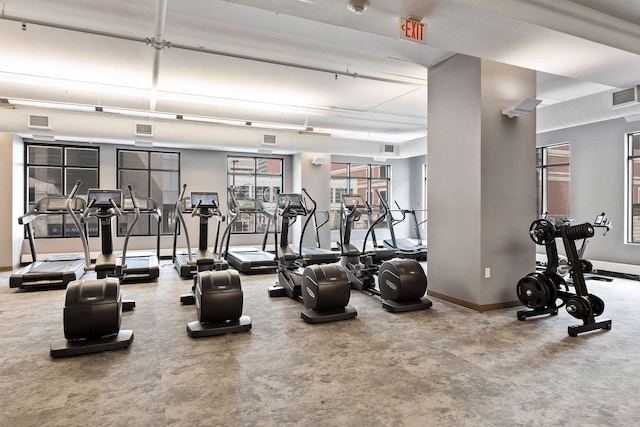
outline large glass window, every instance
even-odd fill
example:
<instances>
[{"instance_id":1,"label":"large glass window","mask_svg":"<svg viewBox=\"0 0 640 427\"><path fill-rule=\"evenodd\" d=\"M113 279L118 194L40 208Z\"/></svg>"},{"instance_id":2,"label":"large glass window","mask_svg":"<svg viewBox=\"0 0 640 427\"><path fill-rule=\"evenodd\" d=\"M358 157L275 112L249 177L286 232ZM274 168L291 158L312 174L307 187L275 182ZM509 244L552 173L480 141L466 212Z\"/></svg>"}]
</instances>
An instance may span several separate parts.
<instances>
[{"instance_id":1,"label":"large glass window","mask_svg":"<svg viewBox=\"0 0 640 427\"><path fill-rule=\"evenodd\" d=\"M175 225L175 205L179 196L180 188L180 154L172 152L129 150L117 150L117 165L118 187L123 189L123 195L128 196L128 185L132 186L134 193L137 197L149 197L155 200L162 213L161 234L173 234ZM142 215L131 235L157 235L157 221L148 215ZM126 219L118 221L118 235L121 236L125 234L127 226Z\"/></svg>"},{"instance_id":2,"label":"large glass window","mask_svg":"<svg viewBox=\"0 0 640 427\"><path fill-rule=\"evenodd\" d=\"M627 243L640 243L640 132L627 135L627 142L628 164L627 171L628 174L627 181Z\"/></svg>"},{"instance_id":3,"label":"large glass window","mask_svg":"<svg viewBox=\"0 0 640 427\"><path fill-rule=\"evenodd\" d=\"M236 189L236 197L253 198L260 200L269 214L274 212L277 200L277 194L283 190L283 160L278 158L246 157L238 157L228 156L228 184ZM232 229L232 233L264 233L267 226L268 220L264 215L256 214L241 214Z\"/></svg>"},{"instance_id":4,"label":"large glass window","mask_svg":"<svg viewBox=\"0 0 640 427\"><path fill-rule=\"evenodd\" d=\"M537 214L540 215L546 212L553 217L570 217L570 147L569 143L564 143L538 148L537 152Z\"/></svg>"},{"instance_id":5,"label":"large glass window","mask_svg":"<svg viewBox=\"0 0 640 427\"><path fill-rule=\"evenodd\" d=\"M332 230L338 230L340 226L341 208L341 198L342 194L354 193L360 194L375 210L380 204L376 191L376 189L387 202L389 198L390 166L386 165L380 165L345 163L332 162L331 167L330 222ZM354 224L354 229L366 229L368 226L368 219L364 214L360 220ZM380 226L386 226L382 222Z\"/></svg>"},{"instance_id":6,"label":"large glass window","mask_svg":"<svg viewBox=\"0 0 640 427\"><path fill-rule=\"evenodd\" d=\"M31 208L36 201L51 195L68 194L78 180L83 182L76 196L83 197L86 201L87 189L99 187L99 149L95 147L84 147L61 145L52 145L27 142L25 145L26 187L25 204L27 209ZM68 215L52 215L48 216L42 216L33 221L34 232L35 238L58 237L73 237L78 236L78 231ZM90 235L97 236L97 227L89 223Z\"/></svg>"}]
</instances>

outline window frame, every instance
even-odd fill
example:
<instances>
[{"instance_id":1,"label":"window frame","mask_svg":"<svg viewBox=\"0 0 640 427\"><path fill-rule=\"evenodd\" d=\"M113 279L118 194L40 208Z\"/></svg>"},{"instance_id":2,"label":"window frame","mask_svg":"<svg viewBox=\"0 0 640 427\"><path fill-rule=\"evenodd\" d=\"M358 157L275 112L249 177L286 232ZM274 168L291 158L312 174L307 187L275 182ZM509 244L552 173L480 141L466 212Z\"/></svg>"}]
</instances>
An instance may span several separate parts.
<instances>
[{"instance_id":1,"label":"window frame","mask_svg":"<svg viewBox=\"0 0 640 427\"><path fill-rule=\"evenodd\" d=\"M537 210L536 214L538 217L549 211L548 202L548 189L549 173L550 169L566 167L569 168L568 177L569 186L567 203L569 208L566 214L553 212L549 212L550 216L566 217L570 216L571 173L570 169L571 165L571 145L569 141L546 145L536 148L536 185L540 187L537 188L536 201L536 206ZM549 151L560 146L568 146L568 157L569 161L558 163L549 163L548 159Z\"/></svg>"},{"instance_id":2,"label":"window frame","mask_svg":"<svg viewBox=\"0 0 640 427\"><path fill-rule=\"evenodd\" d=\"M387 203L391 198L391 165L386 164L366 163L359 163L336 161L331 161L330 186L330 205L329 210L331 231L338 231L340 226L340 196L343 194L351 193L357 190L353 188L353 181L359 181L366 180L366 195L363 195L366 201L372 200L374 193L372 183L375 181L386 181L386 195ZM354 229L368 229L368 220L364 216L361 220L354 224ZM334 174L334 167L338 165L344 165L345 174ZM362 176L358 174L354 175L353 172L354 166L360 171L362 167L366 167L366 176ZM346 181L346 187L337 187L332 184L337 180ZM379 176L373 176L373 169L378 169L383 168L384 172ZM377 228L386 227L385 223L380 223ZM341 191L346 189L346 193Z\"/></svg>"},{"instance_id":3,"label":"window frame","mask_svg":"<svg viewBox=\"0 0 640 427\"><path fill-rule=\"evenodd\" d=\"M146 150L134 148L116 148L116 174L117 188L122 188L121 177L121 171L143 171L147 173L147 194L142 195L138 193L136 195L140 197L151 197L152 179L153 172L163 172L176 173L178 177L177 183L176 194L179 195L181 187L181 153L174 151ZM122 152L141 153L147 154L147 168L120 167L120 156ZM153 168L151 158L153 154L166 154L177 155L177 170L173 169L165 169ZM167 212L163 212L163 224L160 225L160 235L163 236L173 235L176 222L169 219L167 213L174 212L175 202L170 204L173 207ZM146 233L137 231L133 236L156 236L152 229L152 221L148 221ZM120 226L120 220L118 220L117 233L117 237L124 237L127 229ZM155 200L160 209L163 205L163 200ZM123 189L123 196L128 197L128 190ZM163 230L165 221L167 224L168 230ZM140 227L138 223L135 227Z\"/></svg>"},{"instance_id":4,"label":"window frame","mask_svg":"<svg viewBox=\"0 0 640 427\"><path fill-rule=\"evenodd\" d=\"M634 156L633 151L634 139L636 137L640 146L640 131L632 132L626 133L624 138L625 142L625 155L626 159L625 166L625 190L624 197L625 209L624 234L625 244L636 245L640 245L640 238L635 242L633 236L634 232L633 217L640 217L640 194L638 196L638 203L633 203L634 198L632 193L634 190L634 172L633 163L634 159L640 159L640 153ZM633 215L635 210L639 215ZM638 192L640 193L640 188L638 188ZM640 223L638 226L640 231Z\"/></svg>"},{"instance_id":5,"label":"window frame","mask_svg":"<svg viewBox=\"0 0 640 427\"><path fill-rule=\"evenodd\" d=\"M259 178L274 178L280 177L279 187L279 191L284 191L285 171L285 164L284 157L255 156L227 155L227 189L234 185L237 177L253 177L252 182L252 197L257 198L256 192L258 188L262 187L259 183ZM231 234L246 235L264 234L266 230L259 230L259 224L263 222L258 217L262 214L241 214L249 216L249 220L240 218L237 222L241 224L249 224L245 232L243 225L239 231L236 226L230 230ZM262 160L268 162L276 161L280 163L280 173L258 173L259 163ZM232 166L233 160L242 161L253 160L252 172L244 173L237 173L236 169ZM272 202L262 201L269 212L268 206L273 203L275 208L276 199ZM271 230L274 225L272 220L269 229ZM227 201L229 196L227 191Z\"/></svg>"},{"instance_id":6,"label":"window frame","mask_svg":"<svg viewBox=\"0 0 640 427\"><path fill-rule=\"evenodd\" d=\"M24 139L24 169L23 180L24 188L23 211L27 212L31 205L29 199L30 198L29 173L30 168L59 168L61 172L61 194L67 194L72 189L75 182L69 183L67 169L86 170L95 170L97 182L96 186L100 187L100 147L74 144L69 144L62 142L57 143L41 142ZM31 163L29 159L29 151L30 147L46 147L60 149L62 154L60 164L46 163ZM67 151L72 149L94 151L96 154L96 166L67 165ZM78 238L78 232L73 233L69 227L70 225L75 230L75 224L71 221L67 214L61 215L62 225L61 235L47 235L43 236L34 234L34 239L57 239ZM98 237L98 227L90 221L88 229L89 233L89 237ZM24 237L28 238L26 228L24 232ZM91 186L85 185L85 191ZM38 199L34 198L34 204Z\"/></svg>"}]
</instances>

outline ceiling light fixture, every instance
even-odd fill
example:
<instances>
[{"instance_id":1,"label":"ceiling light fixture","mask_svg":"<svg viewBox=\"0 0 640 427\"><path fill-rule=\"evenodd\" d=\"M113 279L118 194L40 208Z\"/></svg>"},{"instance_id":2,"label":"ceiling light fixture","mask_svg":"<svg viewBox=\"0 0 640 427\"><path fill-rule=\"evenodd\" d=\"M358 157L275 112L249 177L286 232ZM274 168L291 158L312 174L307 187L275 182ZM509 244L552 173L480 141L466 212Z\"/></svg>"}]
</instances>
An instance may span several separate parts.
<instances>
[{"instance_id":1,"label":"ceiling light fixture","mask_svg":"<svg viewBox=\"0 0 640 427\"><path fill-rule=\"evenodd\" d=\"M347 5L347 9L357 14L362 14L367 8L369 4L369 0L349 0Z\"/></svg>"}]
</instances>

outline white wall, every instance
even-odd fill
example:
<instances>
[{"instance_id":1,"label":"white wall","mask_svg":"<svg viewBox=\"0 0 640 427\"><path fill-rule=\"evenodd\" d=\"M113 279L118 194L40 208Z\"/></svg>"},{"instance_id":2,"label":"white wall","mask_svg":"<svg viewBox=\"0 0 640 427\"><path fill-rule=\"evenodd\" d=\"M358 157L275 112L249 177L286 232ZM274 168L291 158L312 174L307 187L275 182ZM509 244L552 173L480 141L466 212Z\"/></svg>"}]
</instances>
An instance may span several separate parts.
<instances>
[{"instance_id":1,"label":"white wall","mask_svg":"<svg viewBox=\"0 0 640 427\"><path fill-rule=\"evenodd\" d=\"M3 184L4 189L0 194L0 204L6 207L0 211L0 269L11 269L19 264L19 256L22 245L24 228L18 224L17 219L22 214L24 193L23 186L23 174L14 172L14 167L22 171L21 165L23 161L23 148L21 139L10 134L0 134L0 157L5 162L7 167L0 168L0 180Z\"/></svg>"}]
</instances>

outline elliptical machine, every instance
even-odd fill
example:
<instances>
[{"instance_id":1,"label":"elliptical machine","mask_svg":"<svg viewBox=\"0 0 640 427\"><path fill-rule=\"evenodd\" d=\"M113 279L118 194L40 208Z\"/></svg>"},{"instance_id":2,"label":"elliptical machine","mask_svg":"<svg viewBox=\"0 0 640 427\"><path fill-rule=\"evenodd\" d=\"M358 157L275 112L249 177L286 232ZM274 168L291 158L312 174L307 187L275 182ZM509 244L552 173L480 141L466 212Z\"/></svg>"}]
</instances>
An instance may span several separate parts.
<instances>
[{"instance_id":1,"label":"elliptical machine","mask_svg":"<svg viewBox=\"0 0 640 427\"><path fill-rule=\"evenodd\" d=\"M581 260L574 241L594 237L594 226L588 223L572 226L566 223L556 226L546 219L538 219L531 224L529 231L532 240L537 244L545 246L548 261L545 271L532 273L521 279L517 284L516 289L517 295L521 303L530 309L517 311L517 318L522 321L529 317L537 316L546 314L557 315L559 307L565 306L568 313L572 316L583 321L583 325L573 325L568 327L568 334L573 337L583 332L601 329L611 330L611 320L596 321L595 318L601 315L604 311L605 306L604 301L595 295L588 292L584 276L584 272L588 265ZM569 287L565 281L557 272L559 258L556 243L556 238L561 238L566 252L573 282L575 293L569 291Z\"/></svg>"},{"instance_id":2,"label":"elliptical machine","mask_svg":"<svg viewBox=\"0 0 640 427\"><path fill-rule=\"evenodd\" d=\"M240 276L238 271L227 268L227 264L222 258L222 252L225 245L225 238L228 239L231 232L231 228L239 216L235 216L227 225L223 233L218 250L217 257L212 266L216 269L209 269L196 273L193 294L181 298L183 304L189 296L196 305L198 320L187 323L187 332L190 337L195 338L249 331L252 326L251 317L242 314L243 306L243 295ZM194 211L201 219L201 247L203 243L202 234L206 235L206 220L213 215L210 210L219 210L217 196L206 202L198 201L194 207ZM206 236L203 244L206 248ZM194 193L192 193L192 204L194 199Z\"/></svg>"},{"instance_id":3,"label":"elliptical machine","mask_svg":"<svg viewBox=\"0 0 640 427\"><path fill-rule=\"evenodd\" d=\"M63 311L65 339L53 342L50 347L50 355L55 358L73 356L111 350L127 348L134 340L133 330L120 330L121 317L124 306L120 289L120 279L116 277L103 277L95 280L76 280L69 283L66 290L64 311ZM71 202L81 184L79 180L75 185L67 201L67 209L82 238L88 269L94 269L95 265L89 266L89 254L87 238L81 221L71 207ZM103 204L106 210L107 202L117 213L117 197L116 192L109 192L108 200L98 199L95 191L89 190L90 201L83 216L85 220L91 205L100 208ZM105 225L103 229L103 244L106 232L110 238L111 228ZM104 258L110 259L107 246L107 250ZM104 219L108 218L105 213Z\"/></svg>"},{"instance_id":4,"label":"elliptical machine","mask_svg":"<svg viewBox=\"0 0 640 427\"><path fill-rule=\"evenodd\" d=\"M319 264L307 266L301 273L298 261L302 259L302 255L293 251L288 242L288 234L290 225L296 221L297 217L307 215L307 210L304 204L301 194L279 194L275 217L281 216L281 238L278 247L278 279L275 285L269 288L268 292L270 297L278 297L287 296L293 299L304 303L305 309L301 313L301 318L306 322L312 324L351 319L357 316L357 310L349 305L350 295L350 286L345 269L337 264ZM277 238L277 226L275 232Z\"/></svg>"},{"instance_id":5,"label":"elliptical machine","mask_svg":"<svg viewBox=\"0 0 640 427\"><path fill-rule=\"evenodd\" d=\"M177 225L174 229L173 250L173 258L175 267L182 278L193 278L199 271L216 270L223 270L228 268L228 264L225 260L215 256L208 248L208 221L213 217L217 218L216 238L213 248L217 247L220 233L220 225L225 219L220 210L218 192L192 192L189 199L184 198L187 186L184 184L176 205L176 211ZM198 248L194 256L192 252L189 235L184 216L183 211L199 218L199 239ZM177 238L180 228L182 228L187 244L186 252L177 252ZM187 200L191 200L190 207L187 207Z\"/></svg>"},{"instance_id":6,"label":"elliptical machine","mask_svg":"<svg viewBox=\"0 0 640 427\"><path fill-rule=\"evenodd\" d=\"M339 263L345 268L352 287L360 291L365 291L381 298L383 308L391 312L402 312L426 309L432 307L432 302L424 297L427 287L427 278L421 265L415 259L394 259L386 261L379 265L373 263L371 255L365 255L365 263L361 260L363 253L350 242L353 224L361 218L362 211L367 208L361 194L343 194L341 205L341 247L342 255ZM378 220L371 223L367 231L363 247L366 247L366 241L373 228L385 218L381 216ZM378 287L376 287L376 275L378 279Z\"/></svg>"}]
</instances>

